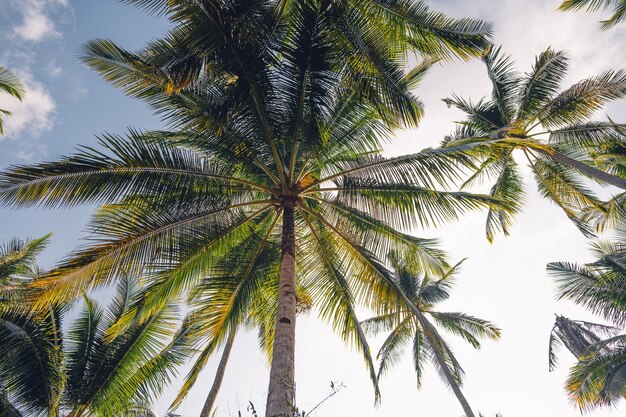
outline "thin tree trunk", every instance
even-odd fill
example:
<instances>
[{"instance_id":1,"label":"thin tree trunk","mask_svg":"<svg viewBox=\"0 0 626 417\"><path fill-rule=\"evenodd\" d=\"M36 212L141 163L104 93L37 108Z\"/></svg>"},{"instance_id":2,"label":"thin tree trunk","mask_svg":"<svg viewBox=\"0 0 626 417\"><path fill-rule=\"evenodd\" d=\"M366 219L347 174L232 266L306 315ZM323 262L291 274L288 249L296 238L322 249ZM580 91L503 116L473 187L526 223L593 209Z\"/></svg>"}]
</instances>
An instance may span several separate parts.
<instances>
[{"instance_id":1,"label":"thin tree trunk","mask_svg":"<svg viewBox=\"0 0 626 417\"><path fill-rule=\"evenodd\" d=\"M405 294L400 291L399 294L406 304L411 310L424 330L424 333L430 344L434 355L434 358L438 363L445 377L462 407L466 416L467 417L475 417L475 415L467 400L463 394L458 383L454 378L444 359L442 354L439 350L430 329L432 328L435 333L437 331L433 327L423 315L423 313L407 298Z\"/></svg>"},{"instance_id":2,"label":"thin tree trunk","mask_svg":"<svg viewBox=\"0 0 626 417\"><path fill-rule=\"evenodd\" d=\"M287 200L285 204L283 214L282 249L281 254L278 306L272 358L265 417L293 417L295 397L295 331L296 309L296 285L295 276L296 268L295 251L296 243L295 239L294 200Z\"/></svg>"},{"instance_id":3,"label":"thin tree trunk","mask_svg":"<svg viewBox=\"0 0 626 417\"><path fill-rule=\"evenodd\" d=\"M534 150L557 161L593 178L622 189L626 191L626 180L614 175L608 173L562 154L556 151L543 149L544 148L531 148Z\"/></svg>"},{"instance_id":4,"label":"thin tree trunk","mask_svg":"<svg viewBox=\"0 0 626 417\"><path fill-rule=\"evenodd\" d=\"M200 417L209 417L213 408L216 399L222 383L226 367L232 348L236 332L232 331L228 337L218 366L213 384L200 414Z\"/></svg>"},{"instance_id":5,"label":"thin tree trunk","mask_svg":"<svg viewBox=\"0 0 626 417\"><path fill-rule=\"evenodd\" d=\"M467 400L463 394L458 384L447 365L444 358L442 354L437 347L432 338L428 331L424 332L428 339L433 351L435 359L438 363L444 375L456 397L463 409L466 417L475 417L475 416Z\"/></svg>"}]
</instances>

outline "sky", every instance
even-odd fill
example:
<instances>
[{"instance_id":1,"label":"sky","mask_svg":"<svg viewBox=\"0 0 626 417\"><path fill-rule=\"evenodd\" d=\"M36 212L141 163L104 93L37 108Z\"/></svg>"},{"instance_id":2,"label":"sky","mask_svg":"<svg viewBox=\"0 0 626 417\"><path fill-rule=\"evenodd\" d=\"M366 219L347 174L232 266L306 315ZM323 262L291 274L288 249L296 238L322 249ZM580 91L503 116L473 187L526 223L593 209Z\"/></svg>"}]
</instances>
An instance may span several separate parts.
<instances>
[{"instance_id":1,"label":"sky","mask_svg":"<svg viewBox=\"0 0 626 417\"><path fill-rule=\"evenodd\" d=\"M573 358L564 350L557 371L548 373L547 344L555 313L582 319L599 320L577 306L555 300L555 285L544 269L549 261L592 262L588 242L555 206L539 197L529 172L524 171L528 200L509 237L500 236L490 245L484 236L485 213L473 213L436 230L415 230L417 236L439 238L453 261L467 257L450 300L440 310L461 311L496 322L504 331L500 342L488 342L477 352L452 336L448 338L466 373L463 390L473 408L491 417L500 411L504 417L550 416L571 417L581 415L568 401L562 386ZM109 38L132 50L166 30L167 22L141 13L114 0L0 0L0 63L14 69L26 84L27 94L22 104L2 96L0 106L15 111L6 121L5 136L0 137L0 170L11 165L53 160L80 145L93 146L99 133L123 133L129 126L144 129L161 127L159 121L142 102L127 98L79 63L81 45L93 37ZM297 402L301 408L310 409L330 392L330 381L345 383L346 388L323 404L313 415L327 417L354 415L369 417L414 415L428 417L461 417L461 408L432 367L427 368L423 387L417 391L409 353L381 383L382 403L374 408L372 387L359 355L341 342L314 314L299 318L297 333ZM626 67L626 24L602 33L597 22L602 14L557 13L558 0L439 0L426 2L451 16L481 18L495 23L495 42L514 58L520 72L529 71L535 56L549 46L567 51L571 59L565 86L606 69ZM425 104L426 115L418 129L398 132L386 150L388 155L411 153L438 143L462 116L440 101L453 92L476 100L490 92L489 83L481 63L474 61L449 63L435 68L416 91ZM53 243L41 257L42 266L50 267L85 240L84 227L94 207L82 207L69 210L0 210L0 241L54 232ZM218 400L218 416L236 416L239 409L245 417L248 401L254 403L259 412L263 410L269 367L258 347L254 332L239 332ZM218 357L212 360L179 413L191 417L198 414L210 386ZM597 115L600 120L608 114L618 122L626 121L626 106L623 102L609 106ZM593 417L624 416L626 402L613 409L603 409L587 414ZM156 408L163 414L177 390L177 380L158 402ZM376 337L370 342L375 353L383 340Z\"/></svg>"}]
</instances>

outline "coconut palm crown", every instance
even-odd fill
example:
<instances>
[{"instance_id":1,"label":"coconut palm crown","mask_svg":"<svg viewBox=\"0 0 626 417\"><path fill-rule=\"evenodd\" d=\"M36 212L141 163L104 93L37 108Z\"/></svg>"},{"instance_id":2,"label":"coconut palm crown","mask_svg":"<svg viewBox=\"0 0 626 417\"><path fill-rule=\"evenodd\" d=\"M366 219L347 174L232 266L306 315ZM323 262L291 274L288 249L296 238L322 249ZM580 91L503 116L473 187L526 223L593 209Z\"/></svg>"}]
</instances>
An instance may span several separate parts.
<instances>
[{"instance_id":1,"label":"coconut palm crown","mask_svg":"<svg viewBox=\"0 0 626 417\"><path fill-rule=\"evenodd\" d=\"M556 277L559 288L559 297L570 300L586 308L613 325L610 326L561 318L551 338L550 360L552 366L556 357L552 346L562 342L579 360L571 369L565 386L571 399L583 410L589 410L602 406L610 406L626 397L626 335L624 331L626 322L626 232L623 228L616 231L616 241L602 241L594 243L592 247L598 259L592 263L581 265L565 262L555 262L548 264L548 272Z\"/></svg>"},{"instance_id":2,"label":"coconut palm crown","mask_svg":"<svg viewBox=\"0 0 626 417\"><path fill-rule=\"evenodd\" d=\"M95 242L77 251L36 285L45 289L36 304L74 298L89 289L109 283L124 273L155 272L142 303L136 310L141 320L182 294L211 298L214 306L198 329L209 344L218 345L247 317L256 294L270 282L278 291L266 416L293 415L294 394L294 362L297 280L307 285L320 315L361 352L376 383L370 352L355 313L356 301L376 307L378 298L401 294L381 261L391 249L407 250L424 271L439 274L447 267L445 257L432 240L413 237L403 232L453 219L466 210L487 206L505 208L496 197L440 190L458 177L461 166L471 165L471 158L449 156L446 150L430 150L395 158L383 158L380 150L395 128L416 125L423 111L420 101L410 92L428 69L430 60L474 56L486 49L489 26L477 21L451 19L428 10L420 1L182 1L128 0L148 10L166 14L175 28L136 54L103 39L88 43L83 61L129 95L146 100L170 126L170 131L130 131L126 136L102 135L99 149L85 148L57 162L12 167L0 177L0 202L6 206L72 206L85 203L102 203L91 225ZM408 52L426 53L430 59L405 72L403 65ZM202 280L213 277L225 280L219 291L202 292Z\"/></svg>"},{"instance_id":3,"label":"coconut palm crown","mask_svg":"<svg viewBox=\"0 0 626 417\"><path fill-rule=\"evenodd\" d=\"M448 299L462 261L447 270L442 277L434 277L414 272L412 263L392 254L393 279L405 296L403 305L395 311L365 320L362 324L365 331L375 334L389 332L378 353L380 364L377 376L379 378L388 373L399 360L404 349L407 345L411 347L418 388L421 387L425 362L430 362L436 367L445 383L451 388L461 405L467 417L476 416L461 390L463 370L448 343L439 332L439 328L462 338L475 348L480 348L480 338L499 339L500 329L490 322L459 312L440 312L435 305Z\"/></svg>"},{"instance_id":4,"label":"coconut palm crown","mask_svg":"<svg viewBox=\"0 0 626 417\"><path fill-rule=\"evenodd\" d=\"M602 228L608 218L614 217L616 210L605 204L591 191L583 176L618 187L622 190L626 189L626 178L616 170L603 171L593 162L602 160L597 154L593 160L588 150L597 148L599 144L623 144L623 126L609 120L601 123L590 119L606 103L626 97L626 70L608 71L581 81L562 91L560 85L569 65L566 53L549 49L538 55L530 72L520 75L514 71L511 59L501 53L501 49L494 47L483 59L493 88L491 97L474 102L455 95L444 100L448 105L459 109L467 115L455 132L444 140L443 146L450 148L469 148L468 152L479 155L483 162L464 184L466 188L487 179L494 179L490 194L510 202L512 211L491 210L487 216L486 233L490 241L500 231L508 235L515 213L522 208L525 195L521 173L513 151L519 150L534 174L540 194L560 207L584 234L592 237L595 227ZM596 224L587 220L595 218Z\"/></svg>"}]
</instances>

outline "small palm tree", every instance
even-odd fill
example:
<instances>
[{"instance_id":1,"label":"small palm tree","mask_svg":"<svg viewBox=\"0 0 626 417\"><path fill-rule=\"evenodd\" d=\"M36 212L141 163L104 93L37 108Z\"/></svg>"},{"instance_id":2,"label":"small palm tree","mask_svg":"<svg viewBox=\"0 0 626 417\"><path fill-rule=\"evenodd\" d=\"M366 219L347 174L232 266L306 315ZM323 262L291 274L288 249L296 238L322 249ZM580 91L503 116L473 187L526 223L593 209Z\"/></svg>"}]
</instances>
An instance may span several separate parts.
<instances>
[{"instance_id":1,"label":"small palm tree","mask_svg":"<svg viewBox=\"0 0 626 417\"><path fill-rule=\"evenodd\" d=\"M23 98L25 92L24 87L20 80L9 70L5 66L0 65L0 93L5 93L14 97L21 101ZM3 127L3 120L4 116L8 116L12 113L8 110L0 109L0 135L4 134Z\"/></svg>"},{"instance_id":2,"label":"small palm tree","mask_svg":"<svg viewBox=\"0 0 626 417\"><path fill-rule=\"evenodd\" d=\"M131 53L106 40L92 41L87 47L85 62L132 96L147 100L171 125L174 131L132 132L125 138L106 135L101 142L103 150L85 149L58 162L29 167L13 167L0 178L0 202L5 205L69 206L89 202L108 203L97 212L93 227L100 241L71 257L37 285L47 287L38 304L73 298L91 288L112 282L123 272L157 270L138 314L141 321L167 302L195 289L204 277L220 276L219 266L231 253L238 256L222 291L212 295L220 304L202 331L209 342L218 345L248 317L248 306L269 278L275 279L277 299L266 416L289 416L293 411L297 280L314 283L313 298L324 316L346 340L355 340L375 382L368 345L355 314L356 303L375 304L379 295L399 294L380 261L391 249L405 250L420 258L422 269L438 271L447 266L443 255L430 239L419 239L402 232L414 227L453 219L466 210L488 206L505 206L497 198L440 190L458 176L460 160L446 157L446 151L432 150L395 158L383 158L380 150L394 128L415 125L423 112L420 101L410 92L430 66L422 63L406 74L402 65L409 50L438 58L475 56L484 50L490 27L479 21L450 19L411 1L194 1L134 0L129 2L166 14L175 26L165 37L151 43L139 53ZM270 264L273 274L261 273Z\"/></svg>"},{"instance_id":3,"label":"small palm tree","mask_svg":"<svg viewBox=\"0 0 626 417\"><path fill-rule=\"evenodd\" d=\"M584 411L600 406L613 404L626 396L626 335L623 330L626 323L626 230L620 229L618 233L618 240L613 242L598 242L593 245L594 252L599 257L597 261L585 265L557 262L548 264L548 271L557 277L559 288L559 297L571 300L614 324L609 326L558 318L555 329L551 338L550 361L554 365L555 353L552 346L559 342L565 345L578 359L578 363L571 369L566 386L571 399Z\"/></svg>"},{"instance_id":4,"label":"small palm tree","mask_svg":"<svg viewBox=\"0 0 626 417\"><path fill-rule=\"evenodd\" d=\"M622 22L626 17L626 0L565 0L558 9L566 11L578 10L586 8L588 12L593 12L599 10L613 8L613 15L608 19L601 22L601 26L603 30L609 29Z\"/></svg>"},{"instance_id":5,"label":"small palm tree","mask_svg":"<svg viewBox=\"0 0 626 417\"><path fill-rule=\"evenodd\" d=\"M184 341L184 334L174 334L177 322L176 308L168 305L143 323L131 322L121 334L112 337L112 326L137 303L138 290L130 280L122 280L109 307L105 310L86 296L77 318L65 332L62 323L68 308L54 308L33 311L24 301L0 305L0 383L3 411L19 417L24 416L46 415L52 417L109 416L130 417L148 414L149 408L143 405L154 399L170 381L176 367L184 363L190 353Z\"/></svg>"},{"instance_id":6,"label":"small palm tree","mask_svg":"<svg viewBox=\"0 0 626 417\"><path fill-rule=\"evenodd\" d=\"M385 331L391 331L378 352L380 366L377 376L379 378L388 372L398 360L404 347L410 344L419 388L422 382L424 363L431 360L448 386L453 390L467 417L475 417L473 411L461 390L463 371L447 342L439 333L438 327L462 338L475 348L480 348L479 338L499 339L500 329L490 322L457 312L441 312L436 310L436 304L445 300L450 296L449 291L454 282L454 276L458 271L461 262L448 270L442 277L435 279L427 275L416 274L404 260L392 255L391 260L395 273L393 279L404 295L406 304L396 311L368 319L362 323L365 330L376 334Z\"/></svg>"},{"instance_id":7,"label":"small palm tree","mask_svg":"<svg viewBox=\"0 0 626 417\"><path fill-rule=\"evenodd\" d=\"M584 220L593 215L607 217L610 211L581 180L579 174L626 190L626 177L597 169L584 150L590 147L598 148L598 144L616 144L623 136L623 125L617 125L610 120L606 122L589 121L590 117L606 103L626 97L626 71L606 71L598 76L581 81L559 93L560 83L567 71L568 61L566 54L549 49L538 56L531 71L521 76L513 70L510 58L501 54L500 48L494 48L483 59L493 86L492 97L474 103L457 96L445 99L446 103L463 111L468 117L460 123L456 132L445 140L443 147L465 149L482 158L482 164L465 183L466 187L488 178L495 180L489 194L510 202L512 211L493 210L488 213L486 228L487 237L491 241L499 230L508 235L513 214L521 209L524 199L523 181L513 152L519 149L533 171L541 194L558 205L584 234L593 235L592 227Z\"/></svg>"}]
</instances>

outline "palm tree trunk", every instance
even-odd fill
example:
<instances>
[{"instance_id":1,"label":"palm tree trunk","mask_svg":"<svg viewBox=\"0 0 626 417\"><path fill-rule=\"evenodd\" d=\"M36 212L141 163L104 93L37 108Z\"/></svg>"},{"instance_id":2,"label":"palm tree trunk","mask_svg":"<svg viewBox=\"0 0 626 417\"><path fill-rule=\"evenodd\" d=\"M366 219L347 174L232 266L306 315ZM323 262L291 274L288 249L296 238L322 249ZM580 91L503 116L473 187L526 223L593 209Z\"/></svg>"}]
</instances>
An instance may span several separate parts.
<instances>
[{"instance_id":1,"label":"palm tree trunk","mask_svg":"<svg viewBox=\"0 0 626 417\"><path fill-rule=\"evenodd\" d=\"M626 190L626 180L614 175L608 173L562 154L554 150L547 150L539 147L535 148L533 147L532 149L559 162L593 178L614 186Z\"/></svg>"},{"instance_id":2,"label":"palm tree trunk","mask_svg":"<svg viewBox=\"0 0 626 417\"><path fill-rule=\"evenodd\" d=\"M424 333L428 339L432 349L434 357L453 391L456 397L463 409L466 417L475 417L475 416L467 400L461 390L459 385L452 374L441 353L433 339L432 335L427 330Z\"/></svg>"},{"instance_id":3,"label":"palm tree trunk","mask_svg":"<svg viewBox=\"0 0 626 417\"><path fill-rule=\"evenodd\" d=\"M200 417L209 417L213 408L216 399L222 383L226 367L232 348L236 332L232 331L228 337L218 366L213 384L200 414Z\"/></svg>"},{"instance_id":4,"label":"palm tree trunk","mask_svg":"<svg viewBox=\"0 0 626 417\"><path fill-rule=\"evenodd\" d=\"M293 417L295 396L295 349L296 287L295 274L296 268L295 251L296 243L295 239L294 200L287 200L285 204L283 214L282 248L281 255L278 305L269 384L265 417Z\"/></svg>"},{"instance_id":5,"label":"palm tree trunk","mask_svg":"<svg viewBox=\"0 0 626 417\"><path fill-rule=\"evenodd\" d=\"M435 332L437 332L428 321L412 302L401 292L399 294L413 313L424 330L424 333L432 349L434 356L452 390L463 409L466 417L475 417L475 415L467 400L463 394L458 383L457 382L449 369L441 352L437 347L436 341L430 329Z\"/></svg>"}]
</instances>

